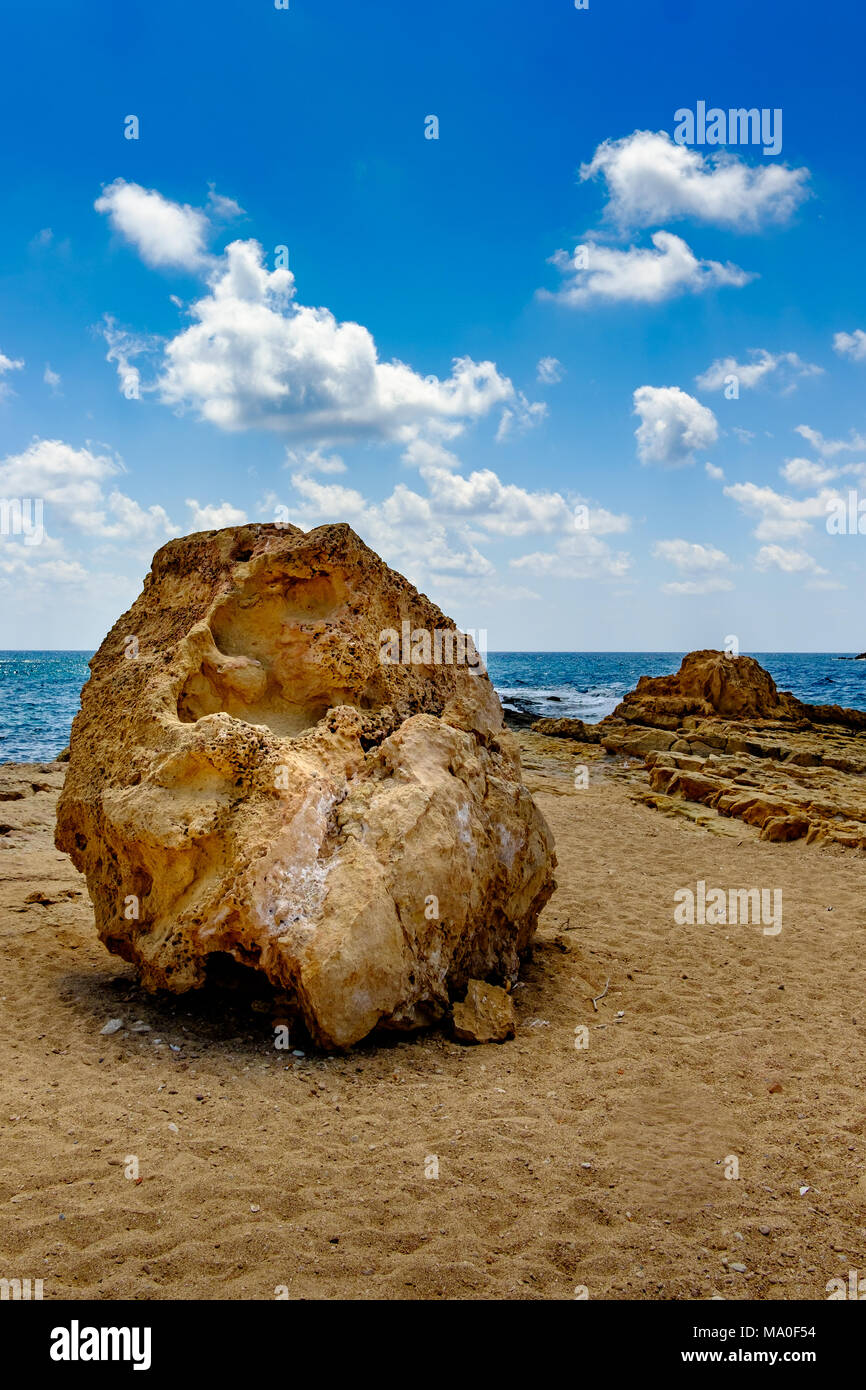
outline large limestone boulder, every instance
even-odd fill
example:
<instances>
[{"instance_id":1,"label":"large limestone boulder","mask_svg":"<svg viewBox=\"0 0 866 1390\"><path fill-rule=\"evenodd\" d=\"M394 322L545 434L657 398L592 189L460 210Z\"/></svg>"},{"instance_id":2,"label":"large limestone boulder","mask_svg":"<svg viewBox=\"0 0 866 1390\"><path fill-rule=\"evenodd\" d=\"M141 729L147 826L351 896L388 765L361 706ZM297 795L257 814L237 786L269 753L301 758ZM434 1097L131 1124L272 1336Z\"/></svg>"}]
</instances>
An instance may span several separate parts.
<instances>
[{"instance_id":1,"label":"large limestone boulder","mask_svg":"<svg viewBox=\"0 0 866 1390\"><path fill-rule=\"evenodd\" d=\"M344 524L304 532L287 525L251 525L174 540L158 551L140 597L109 633L95 657L72 732L68 775L58 809L56 843L86 876L100 936L109 949L137 965L146 986L180 992L203 986L215 957L261 970L288 998L316 1041L325 1047L347 1047L378 1027L409 1029L437 1021L474 978L500 984L514 980L553 885L553 838L521 780L519 755L484 667L437 608L385 564Z\"/></svg>"}]
</instances>

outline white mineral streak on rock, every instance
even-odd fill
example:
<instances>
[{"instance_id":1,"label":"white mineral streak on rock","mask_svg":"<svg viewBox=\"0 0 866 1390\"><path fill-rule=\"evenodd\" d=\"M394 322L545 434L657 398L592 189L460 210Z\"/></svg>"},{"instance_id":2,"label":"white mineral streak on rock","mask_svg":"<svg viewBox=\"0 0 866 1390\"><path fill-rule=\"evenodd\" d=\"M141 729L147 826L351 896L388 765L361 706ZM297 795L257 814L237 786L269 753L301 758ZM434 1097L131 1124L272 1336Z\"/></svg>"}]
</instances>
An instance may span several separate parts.
<instances>
[{"instance_id":1,"label":"white mineral streak on rock","mask_svg":"<svg viewBox=\"0 0 866 1390\"><path fill-rule=\"evenodd\" d=\"M472 845L473 841L470 826L470 808L468 803L464 803L458 807L456 815L456 820L459 838L467 846Z\"/></svg>"},{"instance_id":2,"label":"white mineral streak on rock","mask_svg":"<svg viewBox=\"0 0 866 1390\"><path fill-rule=\"evenodd\" d=\"M504 825L496 826L499 844L499 856L502 863L508 868L512 867L516 855L522 844L521 838L507 829Z\"/></svg>"},{"instance_id":3,"label":"white mineral streak on rock","mask_svg":"<svg viewBox=\"0 0 866 1390\"><path fill-rule=\"evenodd\" d=\"M337 801L335 794L314 785L308 790L301 808L278 837L268 858L269 866L256 884L257 892L253 899L263 925L270 931L280 934L290 925L313 930L324 899L328 877L336 859L320 860L319 856L328 826L328 818Z\"/></svg>"}]
</instances>

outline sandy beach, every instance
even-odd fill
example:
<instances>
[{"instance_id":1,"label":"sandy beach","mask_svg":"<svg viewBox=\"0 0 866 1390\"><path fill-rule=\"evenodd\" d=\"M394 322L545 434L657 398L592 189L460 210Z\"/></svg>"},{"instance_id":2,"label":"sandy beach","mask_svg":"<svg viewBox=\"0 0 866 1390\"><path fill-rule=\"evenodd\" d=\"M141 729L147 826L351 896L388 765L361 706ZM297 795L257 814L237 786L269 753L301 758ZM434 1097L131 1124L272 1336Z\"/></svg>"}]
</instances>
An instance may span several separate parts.
<instances>
[{"instance_id":1,"label":"sandy beach","mask_svg":"<svg viewBox=\"0 0 866 1390\"><path fill-rule=\"evenodd\" d=\"M441 0L439 5L212 1L202 6L41 5L0 5L3 217L0 229L0 1304L25 1303L11 1344L26 1371L111 1362L189 1386L287 1374L285 1334L303 1301L341 1319L354 1303L475 1304L593 1302L591 1355L611 1378L687 1364L811 1364L828 1381L858 1332L824 1302L866 1300L866 303L862 110L866 3L729 5Z\"/></svg>"},{"instance_id":2,"label":"sandy beach","mask_svg":"<svg viewBox=\"0 0 866 1390\"><path fill-rule=\"evenodd\" d=\"M43 1280L45 1299L575 1299L825 1299L827 1282L866 1261L866 1183L862 1171L865 1011L861 994L863 854L836 845L760 842L756 827L710 813L670 816L634 799L648 781L635 762L586 746L521 731L524 777L557 839L557 886L514 994L519 1029L513 1042L472 1047L455 1043L441 1029L398 1041L367 1040L345 1056L275 1051L268 1000L207 992L179 998L144 994L131 967L109 955L97 939L84 881L53 845L54 808L65 770L61 763L0 767L0 1075L3 1151L0 1166L0 1246L5 1271ZM782 889L784 928L774 937L753 926L674 925L674 894L698 881ZM573 784L577 761L589 767L588 788Z\"/></svg>"}]
</instances>

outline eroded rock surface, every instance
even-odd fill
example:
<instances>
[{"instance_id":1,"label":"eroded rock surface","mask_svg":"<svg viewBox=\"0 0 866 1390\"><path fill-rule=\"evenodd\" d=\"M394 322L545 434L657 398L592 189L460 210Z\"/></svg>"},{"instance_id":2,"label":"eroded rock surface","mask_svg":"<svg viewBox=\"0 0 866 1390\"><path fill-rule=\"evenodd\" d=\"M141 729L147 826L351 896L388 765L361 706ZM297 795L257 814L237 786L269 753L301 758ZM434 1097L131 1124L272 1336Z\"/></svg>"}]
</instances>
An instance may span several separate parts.
<instances>
[{"instance_id":1,"label":"eroded rock surface","mask_svg":"<svg viewBox=\"0 0 866 1390\"><path fill-rule=\"evenodd\" d=\"M553 886L553 838L521 780L519 755L486 672L461 664L382 664L380 634L385 630L454 633L454 624L341 524L305 533L292 526L251 525L174 540L157 552L140 598L111 630L94 659L71 736L68 774L58 808L57 844L86 876L101 938L108 948L139 967L146 986L181 992L203 985L214 956L261 970L286 995L316 1041L327 1047L347 1047L378 1027L410 1029L439 1020L471 979L512 982Z\"/></svg>"},{"instance_id":2,"label":"eroded rock surface","mask_svg":"<svg viewBox=\"0 0 866 1390\"><path fill-rule=\"evenodd\" d=\"M777 689L772 678L754 658L700 650L684 657L679 673L657 678L643 677L608 718L580 730L557 726L580 725L580 721L537 720L533 731L600 744L609 752L640 757L648 773L650 788L641 798L663 810L675 809L678 802L698 803L757 827L763 840L780 841L800 839L832 841L851 848L866 849L866 713L841 707L809 705Z\"/></svg>"}]
</instances>

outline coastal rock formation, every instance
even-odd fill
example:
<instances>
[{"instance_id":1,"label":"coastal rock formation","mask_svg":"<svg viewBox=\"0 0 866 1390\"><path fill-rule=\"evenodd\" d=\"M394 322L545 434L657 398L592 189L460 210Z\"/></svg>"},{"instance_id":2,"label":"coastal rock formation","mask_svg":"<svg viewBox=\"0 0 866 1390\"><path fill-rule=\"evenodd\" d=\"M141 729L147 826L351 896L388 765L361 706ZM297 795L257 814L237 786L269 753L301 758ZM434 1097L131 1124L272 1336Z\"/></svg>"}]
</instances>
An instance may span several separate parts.
<instances>
[{"instance_id":1,"label":"coastal rock formation","mask_svg":"<svg viewBox=\"0 0 866 1390\"><path fill-rule=\"evenodd\" d=\"M669 676L640 678L635 690L626 695L611 717L661 728L678 729L686 716L720 716L732 719L788 718L799 704L794 697L779 693L772 678L751 656L733 657L724 652L705 650L685 655L678 673Z\"/></svg>"},{"instance_id":2,"label":"coastal rock formation","mask_svg":"<svg viewBox=\"0 0 866 1390\"><path fill-rule=\"evenodd\" d=\"M599 742L598 726L590 725L581 720L567 717L555 718L546 717L531 723L532 731L554 737L572 738L584 742Z\"/></svg>"},{"instance_id":3,"label":"coastal rock formation","mask_svg":"<svg viewBox=\"0 0 866 1390\"><path fill-rule=\"evenodd\" d=\"M519 754L485 670L449 619L341 524L305 532L289 525L250 525L173 540L157 552L140 598L112 628L94 659L71 736L68 774L58 808L56 843L86 876L100 937L109 949L138 966L145 986L181 993L204 985L210 966L230 960L265 973L322 1047L347 1047L378 1027L409 1030L439 1020L472 979L512 982L554 885L552 835L521 781Z\"/></svg>"},{"instance_id":4,"label":"coastal rock formation","mask_svg":"<svg viewBox=\"0 0 866 1390\"><path fill-rule=\"evenodd\" d=\"M710 651L688 653L676 675L641 679L609 717L577 734L555 727L580 721L537 720L532 730L601 744L609 752L643 758L651 789L640 798L662 810L676 809L676 802L697 803L757 827L763 840L824 840L866 850L866 713L833 705L811 705L778 690L772 678L754 658Z\"/></svg>"}]
</instances>

